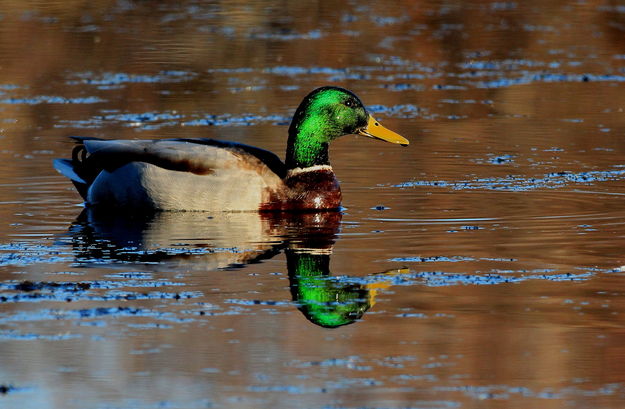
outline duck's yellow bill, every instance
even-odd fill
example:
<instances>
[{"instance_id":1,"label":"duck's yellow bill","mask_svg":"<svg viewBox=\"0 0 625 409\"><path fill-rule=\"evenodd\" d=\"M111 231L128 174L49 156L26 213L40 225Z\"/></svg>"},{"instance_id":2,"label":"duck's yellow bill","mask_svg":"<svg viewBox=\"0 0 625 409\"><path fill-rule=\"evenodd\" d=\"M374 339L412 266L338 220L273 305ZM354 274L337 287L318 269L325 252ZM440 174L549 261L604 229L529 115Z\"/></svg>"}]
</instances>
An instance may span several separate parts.
<instances>
[{"instance_id":1,"label":"duck's yellow bill","mask_svg":"<svg viewBox=\"0 0 625 409\"><path fill-rule=\"evenodd\" d=\"M357 132L357 134L385 141L392 143L400 144L403 146L409 145L409 141L405 138L398 134L388 129L383 126L373 117L369 114L368 122L367 126Z\"/></svg>"},{"instance_id":2,"label":"duck's yellow bill","mask_svg":"<svg viewBox=\"0 0 625 409\"><path fill-rule=\"evenodd\" d=\"M373 274L378 277L381 276L389 277L389 280L385 281L381 280L370 284L367 284L366 287L369 292L368 296L368 300L371 308L375 303L375 298L377 295L378 290L388 288L392 286L391 277L403 274L407 274L411 271L407 268L401 268L403 269L389 270L381 273Z\"/></svg>"}]
</instances>

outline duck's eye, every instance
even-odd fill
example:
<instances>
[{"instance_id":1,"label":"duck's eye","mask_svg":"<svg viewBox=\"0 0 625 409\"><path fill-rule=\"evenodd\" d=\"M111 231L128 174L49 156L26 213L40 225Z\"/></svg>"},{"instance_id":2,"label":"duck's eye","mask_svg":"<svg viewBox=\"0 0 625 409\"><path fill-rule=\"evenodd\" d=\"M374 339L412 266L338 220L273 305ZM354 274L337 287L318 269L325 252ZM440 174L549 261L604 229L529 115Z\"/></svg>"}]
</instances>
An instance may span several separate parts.
<instances>
[{"instance_id":1,"label":"duck's eye","mask_svg":"<svg viewBox=\"0 0 625 409\"><path fill-rule=\"evenodd\" d=\"M355 105L356 105L354 100L350 99L349 99L343 104L346 106L352 108L350 107L355 107Z\"/></svg>"}]
</instances>

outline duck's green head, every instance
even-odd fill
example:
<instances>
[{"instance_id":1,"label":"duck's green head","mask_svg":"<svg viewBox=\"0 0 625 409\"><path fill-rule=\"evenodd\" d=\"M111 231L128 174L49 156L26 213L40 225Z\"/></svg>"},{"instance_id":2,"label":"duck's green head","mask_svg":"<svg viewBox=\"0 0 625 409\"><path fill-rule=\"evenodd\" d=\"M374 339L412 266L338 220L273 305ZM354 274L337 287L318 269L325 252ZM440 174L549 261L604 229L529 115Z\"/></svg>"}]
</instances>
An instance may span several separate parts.
<instances>
[{"instance_id":1,"label":"duck's green head","mask_svg":"<svg viewBox=\"0 0 625 409\"><path fill-rule=\"evenodd\" d=\"M343 135L352 134L357 134L390 142L400 144L405 146L409 144L408 140L384 127L368 113L360 99L353 93L343 88L326 86L316 89L306 96L297 109L290 126L286 162L288 168L305 167L328 164L328 144L333 140Z\"/></svg>"}]
</instances>

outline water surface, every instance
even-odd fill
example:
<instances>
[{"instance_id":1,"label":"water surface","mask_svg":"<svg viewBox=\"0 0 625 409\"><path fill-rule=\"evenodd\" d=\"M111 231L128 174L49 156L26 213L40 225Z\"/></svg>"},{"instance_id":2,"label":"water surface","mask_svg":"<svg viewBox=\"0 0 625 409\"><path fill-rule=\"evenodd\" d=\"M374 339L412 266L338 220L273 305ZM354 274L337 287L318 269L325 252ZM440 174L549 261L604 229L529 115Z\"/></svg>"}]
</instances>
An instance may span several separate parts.
<instances>
[{"instance_id":1,"label":"water surface","mask_svg":"<svg viewBox=\"0 0 625 409\"><path fill-rule=\"evenodd\" d=\"M624 295L625 193L623 87L625 79L625 8L613 2L335 2L149 2L105 1L4 1L0 6L0 374L0 406L10 408L422 408L621 408L625 402ZM84 210L71 184L52 169L52 159L69 155L72 135L118 138L210 137L251 144L283 154L290 117L304 95L321 85L338 85L355 91L378 119L412 141L407 149L349 135L332 144L331 160L343 188L342 213L291 215L165 213L137 218L103 215Z\"/></svg>"}]
</instances>

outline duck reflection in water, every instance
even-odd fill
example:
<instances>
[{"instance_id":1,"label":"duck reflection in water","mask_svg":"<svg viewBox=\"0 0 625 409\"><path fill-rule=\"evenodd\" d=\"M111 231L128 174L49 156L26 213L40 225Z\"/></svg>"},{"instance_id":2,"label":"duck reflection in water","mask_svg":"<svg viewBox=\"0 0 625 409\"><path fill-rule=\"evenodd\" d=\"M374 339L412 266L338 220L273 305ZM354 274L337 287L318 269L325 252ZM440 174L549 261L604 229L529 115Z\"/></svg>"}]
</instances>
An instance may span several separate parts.
<instances>
[{"instance_id":1,"label":"duck reflection in water","mask_svg":"<svg viewBox=\"0 0 625 409\"><path fill-rule=\"evenodd\" d=\"M358 320L375 304L376 291L389 286L393 276L408 270L392 270L363 277L333 277L330 271L330 260L333 246L340 228L342 214L338 212L286 213L223 213L211 214L199 212L158 212L147 215L131 215L121 216L87 207L80 215L70 229L76 260L82 264L113 262L150 264L156 271L208 271L218 269L243 267L285 252L291 293L294 302L309 321L323 327L332 328L350 324Z\"/></svg>"}]
</instances>

